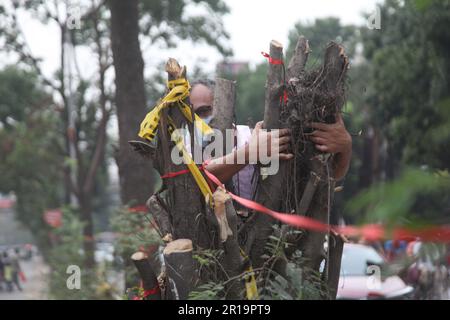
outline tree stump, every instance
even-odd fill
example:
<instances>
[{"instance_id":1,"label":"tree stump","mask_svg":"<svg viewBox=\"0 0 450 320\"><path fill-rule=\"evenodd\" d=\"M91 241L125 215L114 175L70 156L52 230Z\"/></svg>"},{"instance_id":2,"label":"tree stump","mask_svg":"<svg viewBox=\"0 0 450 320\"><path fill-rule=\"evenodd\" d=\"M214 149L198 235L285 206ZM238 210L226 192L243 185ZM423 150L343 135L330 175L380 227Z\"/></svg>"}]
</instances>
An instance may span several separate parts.
<instances>
[{"instance_id":1,"label":"tree stump","mask_svg":"<svg viewBox=\"0 0 450 320\"><path fill-rule=\"evenodd\" d=\"M192 253L193 250L192 241L188 239L180 239L168 243L163 252L169 284L173 299L178 300L186 300L188 297L195 280L195 265Z\"/></svg>"},{"instance_id":2,"label":"tree stump","mask_svg":"<svg viewBox=\"0 0 450 320\"><path fill-rule=\"evenodd\" d=\"M132 260L142 280L142 285L145 292L148 293L144 298L146 300L161 300L161 294L158 283L157 278L153 270L146 254L142 252L136 252L131 256L131 260Z\"/></svg>"}]
</instances>

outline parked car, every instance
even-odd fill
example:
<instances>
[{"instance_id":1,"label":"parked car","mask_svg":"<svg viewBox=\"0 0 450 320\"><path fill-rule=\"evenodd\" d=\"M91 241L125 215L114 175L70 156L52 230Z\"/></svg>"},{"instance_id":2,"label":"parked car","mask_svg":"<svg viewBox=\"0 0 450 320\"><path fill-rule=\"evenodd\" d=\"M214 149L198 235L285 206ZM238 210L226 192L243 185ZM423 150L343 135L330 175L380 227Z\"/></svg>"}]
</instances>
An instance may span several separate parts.
<instances>
[{"instance_id":1,"label":"parked car","mask_svg":"<svg viewBox=\"0 0 450 320\"><path fill-rule=\"evenodd\" d=\"M386 262L384 258L373 248L365 245L357 244L345 244L343 252L337 299L356 299L360 300L375 299L408 299L412 298L413 288L409 286L398 276L390 276L384 279L381 275L381 268Z\"/></svg>"},{"instance_id":2,"label":"parked car","mask_svg":"<svg viewBox=\"0 0 450 320\"><path fill-rule=\"evenodd\" d=\"M97 242L96 245L95 256L95 260L97 263L104 262L113 262L114 260L114 246L112 243L104 242Z\"/></svg>"}]
</instances>

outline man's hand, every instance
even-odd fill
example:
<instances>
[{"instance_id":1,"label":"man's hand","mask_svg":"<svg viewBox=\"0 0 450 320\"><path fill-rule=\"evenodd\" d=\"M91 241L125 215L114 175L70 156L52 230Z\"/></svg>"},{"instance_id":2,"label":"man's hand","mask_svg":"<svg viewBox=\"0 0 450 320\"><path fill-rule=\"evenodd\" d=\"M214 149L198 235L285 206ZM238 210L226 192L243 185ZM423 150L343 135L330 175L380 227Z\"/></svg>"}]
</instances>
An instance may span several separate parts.
<instances>
[{"instance_id":1,"label":"man's hand","mask_svg":"<svg viewBox=\"0 0 450 320\"><path fill-rule=\"evenodd\" d=\"M281 129L268 131L266 130L262 130L263 123L262 121L257 123L252 133L252 135L246 149L246 159L259 160L259 152L270 157L278 155L280 160L289 160L293 158L293 154L288 152L290 140L291 140L290 133L290 129ZM261 150L260 152L261 148L267 148L267 150Z\"/></svg>"},{"instance_id":2,"label":"man's hand","mask_svg":"<svg viewBox=\"0 0 450 320\"><path fill-rule=\"evenodd\" d=\"M339 113L336 117L336 123L332 124L316 123L312 123L310 127L317 129L310 134L310 139L315 143L317 149L323 152L335 154L348 153L352 150L352 140L351 136L347 131L341 115Z\"/></svg>"},{"instance_id":3,"label":"man's hand","mask_svg":"<svg viewBox=\"0 0 450 320\"><path fill-rule=\"evenodd\" d=\"M323 152L335 154L334 161L334 178L338 180L344 178L349 169L352 151L352 140L351 136L347 131L341 115L339 113L336 117L336 124L311 123L311 128L317 129L310 134L310 138L315 144L317 149Z\"/></svg>"},{"instance_id":4,"label":"man's hand","mask_svg":"<svg viewBox=\"0 0 450 320\"><path fill-rule=\"evenodd\" d=\"M249 164L256 164L259 160L259 152L260 148L267 147L267 150L261 150L262 156L271 156L278 155L279 159L286 160L292 159L293 155L288 152L290 140L290 131L287 129L273 130L269 132L262 130L263 122L259 122L255 127L248 143L244 146L236 149L232 152L222 157L210 161L207 166L206 169L217 177L220 181L225 182L229 181L235 174Z\"/></svg>"}]
</instances>

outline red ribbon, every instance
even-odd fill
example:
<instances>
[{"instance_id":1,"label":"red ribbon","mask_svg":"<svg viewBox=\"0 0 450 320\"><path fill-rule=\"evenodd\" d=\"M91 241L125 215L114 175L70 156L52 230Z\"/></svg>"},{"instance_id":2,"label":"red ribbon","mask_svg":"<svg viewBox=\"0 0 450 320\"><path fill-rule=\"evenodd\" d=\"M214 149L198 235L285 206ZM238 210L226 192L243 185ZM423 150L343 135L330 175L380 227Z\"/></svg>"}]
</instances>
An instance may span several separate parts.
<instances>
[{"instance_id":1,"label":"red ribbon","mask_svg":"<svg viewBox=\"0 0 450 320\"><path fill-rule=\"evenodd\" d=\"M140 205L138 206L132 207L128 209L129 212L138 213L146 213L148 212L148 208L144 205Z\"/></svg>"},{"instance_id":2,"label":"red ribbon","mask_svg":"<svg viewBox=\"0 0 450 320\"><path fill-rule=\"evenodd\" d=\"M149 290L144 291L143 296L144 299L149 296L152 295L153 295L157 294L160 290L160 289L158 285L154 288Z\"/></svg>"},{"instance_id":3,"label":"red ribbon","mask_svg":"<svg viewBox=\"0 0 450 320\"><path fill-rule=\"evenodd\" d=\"M152 295L157 294L160 290L159 285L156 285L156 287L148 290L144 290L142 296L135 296L131 299L134 300L143 300L149 296ZM140 286L143 290L143 285L141 280L140 285Z\"/></svg>"},{"instance_id":4,"label":"red ribbon","mask_svg":"<svg viewBox=\"0 0 450 320\"><path fill-rule=\"evenodd\" d=\"M285 89L283 92L283 96L280 96L280 103L282 102L287 103L288 99L287 91Z\"/></svg>"},{"instance_id":5,"label":"red ribbon","mask_svg":"<svg viewBox=\"0 0 450 320\"><path fill-rule=\"evenodd\" d=\"M275 65L284 65L284 64L283 60L277 59L275 59L269 55L269 54L265 52L261 52L262 55L269 60L269 63Z\"/></svg>"},{"instance_id":6,"label":"red ribbon","mask_svg":"<svg viewBox=\"0 0 450 320\"><path fill-rule=\"evenodd\" d=\"M283 60L275 59L268 54L269 53L261 52L262 55L269 60L269 63L275 65L284 65L284 64ZM284 103L287 103L288 99L287 91L285 89L282 96L280 96L280 103L284 101Z\"/></svg>"},{"instance_id":7,"label":"red ribbon","mask_svg":"<svg viewBox=\"0 0 450 320\"><path fill-rule=\"evenodd\" d=\"M170 172L162 176L161 175L161 179L165 179L172 178L191 172L187 169L176 172ZM202 164L200 167L199 165L199 170L202 171L204 170L204 166Z\"/></svg>"},{"instance_id":8,"label":"red ribbon","mask_svg":"<svg viewBox=\"0 0 450 320\"><path fill-rule=\"evenodd\" d=\"M263 213L267 214L280 221L290 225L306 228L315 231L321 232L325 232L329 231L330 227L320 222L304 216L290 214L277 212L270 209L256 202L238 196L228 191L227 192L235 201L248 208ZM210 180L215 184L225 190L225 187L220 180L207 170L204 170L205 173Z\"/></svg>"}]
</instances>

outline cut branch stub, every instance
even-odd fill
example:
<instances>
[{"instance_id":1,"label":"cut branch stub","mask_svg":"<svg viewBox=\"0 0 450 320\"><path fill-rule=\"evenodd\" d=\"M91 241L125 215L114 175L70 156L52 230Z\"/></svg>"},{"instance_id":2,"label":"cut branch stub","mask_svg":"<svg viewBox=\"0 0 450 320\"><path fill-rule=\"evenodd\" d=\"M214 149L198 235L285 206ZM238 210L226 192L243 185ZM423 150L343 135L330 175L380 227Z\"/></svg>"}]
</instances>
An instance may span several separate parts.
<instances>
[{"instance_id":1,"label":"cut branch stub","mask_svg":"<svg viewBox=\"0 0 450 320\"><path fill-rule=\"evenodd\" d=\"M236 83L237 82L220 78L216 78L215 83L214 97L213 110L213 118L211 121L211 127L222 131L223 132L227 129L231 129L233 124L235 114L234 110L236 95Z\"/></svg>"},{"instance_id":2,"label":"cut branch stub","mask_svg":"<svg viewBox=\"0 0 450 320\"><path fill-rule=\"evenodd\" d=\"M161 300L161 294L158 283L157 278L153 269L150 263L146 254L142 252L136 252L131 256L131 260L132 260L139 274L142 281L143 288L147 293L145 300Z\"/></svg>"},{"instance_id":3,"label":"cut branch stub","mask_svg":"<svg viewBox=\"0 0 450 320\"><path fill-rule=\"evenodd\" d=\"M279 122L280 116L280 97L282 93L283 85L283 65L277 64L269 63L267 79L265 89L265 101L264 124L264 129L277 129L281 126ZM270 57L274 60L283 60L283 46L278 41L272 40L270 44Z\"/></svg>"},{"instance_id":4,"label":"cut branch stub","mask_svg":"<svg viewBox=\"0 0 450 320\"><path fill-rule=\"evenodd\" d=\"M327 90L333 91L341 85L343 81L349 66L348 58L345 54L344 48L340 45L334 42L330 42L327 48L325 53L324 64L324 69L327 71L325 75L325 82Z\"/></svg>"},{"instance_id":5,"label":"cut branch stub","mask_svg":"<svg viewBox=\"0 0 450 320\"><path fill-rule=\"evenodd\" d=\"M172 80L181 78L186 77L186 69L185 67L181 67L177 60L173 58L169 58L165 66L165 70L168 74L169 81L170 80Z\"/></svg>"},{"instance_id":6,"label":"cut branch stub","mask_svg":"<svg viewBox=\"0 0 450 320\"><path fill-rule=\"evenodd\" d=\"M233 232L227 220L226 207L225 205L227 201L231 203L231 196L225 192L222 188L218 188L213 194L214 204L214 211L219 227L219 235L221 242L225 242L228 238L228 237L233 236Z\"/></svg>"},{"instance_id":7,"label":"cut branch stub","mask_svg":"<svg viewBox=\"0 0 450 320\"><path fill-rule=\"evenodd\" d=\"M289 63L287 71L289 81L294 78L298 78L304 70L310 51L309 42L305 37L301 36L298 40L294 53Z\"/></svg>"},{"instance_id":8,"label":"cut branch stub","mask_svg":"<svg viewBox=\"0 0 450 320\"><path fill-rule=\"evenodd\" d=\"M166 209L162 202L157 195L152 195L148 200L146 204L147 207L154 218L160 231L163 241L171 241L173 236L173 229L172 225L170 221L170 214Z\"/></svg>"}]
</instances>

